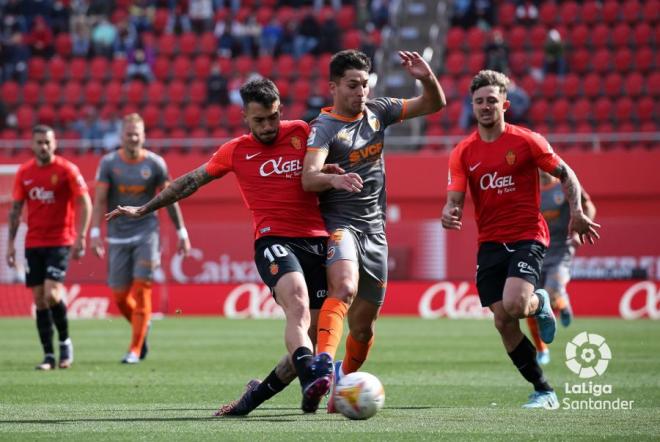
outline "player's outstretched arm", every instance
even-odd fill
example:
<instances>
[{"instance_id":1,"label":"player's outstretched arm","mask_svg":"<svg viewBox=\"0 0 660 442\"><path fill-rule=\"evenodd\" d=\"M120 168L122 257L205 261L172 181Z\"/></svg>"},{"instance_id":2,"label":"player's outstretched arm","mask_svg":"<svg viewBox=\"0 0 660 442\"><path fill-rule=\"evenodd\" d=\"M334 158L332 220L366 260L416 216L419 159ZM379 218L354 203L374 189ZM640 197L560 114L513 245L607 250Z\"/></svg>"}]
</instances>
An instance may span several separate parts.
<instances>
[{"instance_id":1,"label":"player's outstretched arm","mask_svg":"<svg viewBox=\"0 0 660 442\"><path fill-rule=\"evenodd\" d=\"M460 230L462 227L462 216L465 196L465 192L448 191L447 196L447 201L442 212L441 222L443 227L450 230Z\"/></svg>"},{"instance_id":2,"label":"player's outstretched arm","mask_svg":"<svg viewBox=\"0 0 660 442\"><path fill-rule=\"evenodd\" d=\"M584 244L588 241L590 244L594 244L596 240L601 238L597 230L601 226L593 221L583 210L581 186L575 173L565 162L561 161L560 165L551 174L560 179L569 204L571 215L569 226L569 234L573 233L577 234L581 243Z\"/></svg>"},{"instance_id":3,"label":"player's outstretched arm","mask_svg":"<svg viewBox=\"0 0 660 442\"><path fill-rule=\"evenodd\" d=\"M343 170L336 164L323 165L327 155L327 151L323 150L311 150L306 153L303 164L302 185L304 190L310 192L321 192L332 188L344 190L350 192L361 192L363 185L362 179L358 174L354 173L342 174Z\"/></svg>"},{"instance_id":4,"label":"player's outstretched arm","mask_svg":"<svg viewBox=\"0 0 660 442\"><path fill-rule=\"evenodd\" d=\"M15 267L16 263L15 258L15 240L20 223L20 218L24 202L25 201L13 201L9 214L8 221L8 241L6 255L6 259L7 265L11 268Z\"/></svg>"},{"instance_id":5,"label":"player's outstretched arm","mask_svg":"<svg viewBox=\"0 0 660 442\"><path fill-rule=\"evenodd\" d=\"M77 203L78 209L78 217L77 236L72 248L72 257L75 259L79 259L84 256L86 247L86 236L90 224L92 212L93 209L91 199L88 193L84 193L78 197Z\"/></svg>"},{"instance_id":6,"label":"player's outstretched arm","mask_svg":"<svg viewBox=\"0 0 660 442\"><path fill-rule=\"evenodd\" d=\"M210 176L206 170L207 165L205 164L198 168L178 178L165 188L152 199L141 207L125 206L120 206L105 215L106 220L110 220L120 216L127 216L133 218L139 218L156 210L174 203L191 195L200 187L217 178Z\"/></svg>"},{"instance_id":7,"label":"player's outstretched arm","mask_svg":"<svg viewBox=\"0 0 660 442\"><path fill-rule=\"evenodd\" d=\"M411 76L420 81L423 87L422 95L408 100L404 118L408 119L433 113L438 111L447 105L446 98L443 90L432 70L428 64L418 52L398 51L402 66L406 69Z\"/></svg>"}]
</instances>

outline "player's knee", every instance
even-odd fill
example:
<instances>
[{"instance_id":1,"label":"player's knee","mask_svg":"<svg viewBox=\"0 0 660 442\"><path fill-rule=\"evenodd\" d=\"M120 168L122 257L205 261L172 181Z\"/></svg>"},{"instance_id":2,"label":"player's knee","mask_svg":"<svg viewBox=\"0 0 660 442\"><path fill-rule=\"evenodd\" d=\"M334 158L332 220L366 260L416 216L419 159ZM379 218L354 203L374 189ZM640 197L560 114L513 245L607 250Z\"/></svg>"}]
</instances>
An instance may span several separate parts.
<instances>
[{"instance_id":1,"label":"player's knee","mask_svg":"<svg viewBox=\"0 0 660 442\"><path fill-rule=\"evenodd\" d=\"M507 314L514 318L522 318L527 316L526 311L526 304L525 300L522 296L520 297L515 297L503 300L502 305Z\"/></svg>"},{"instance_id":2,"label":"player's knee","mask_svg":"<svg viewBox=\"0 0 660 442\"><path fill-rule=\"evenodd\" d=\"M357 292L357 284L353 281L347 278L341 280L335 284L331 284L329 288L329 295L342 301L350 305Z\"/></svg>"}]
</instances>

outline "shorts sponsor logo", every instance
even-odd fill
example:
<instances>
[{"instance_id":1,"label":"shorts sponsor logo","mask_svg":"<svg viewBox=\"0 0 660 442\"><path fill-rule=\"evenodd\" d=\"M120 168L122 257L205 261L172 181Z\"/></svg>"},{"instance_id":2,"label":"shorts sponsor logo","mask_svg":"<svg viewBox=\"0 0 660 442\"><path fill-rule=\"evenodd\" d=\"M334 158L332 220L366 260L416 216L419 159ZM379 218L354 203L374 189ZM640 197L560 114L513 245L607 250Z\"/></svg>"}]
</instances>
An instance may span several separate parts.
<instances>
[{"instance_id":1,"label":"shorts sponsor logo","mask_svg":"<svg viewBox=\"0 0 660 442\"><path fill-rule=\"evenodd\" d=\"M329 247L328 250L327 255L327 259L331 259L335 254L335 247Z\"/></svg>"},{"instance_id":2,"label":"shorts sponsor logo","mask_svg":"<svg viewBox=\"0 0 660 442\"><path fill-rule=\"evenodd\" d=\"M259 170L262 177L266 177L273 174L280 175L284 175L288 178L301 175L302 169L301 161L298 159L284 161L282 157L277 158L279 159L271 159L265 162L261 165Z\"/></svg>"},{"instance_id":3,"label":"shorts sponsor logo","mask_svg":"<svg viewBox=\"0 0 660 442\"><path fill-rule=\"evenodd\" d=\"M594 333L584 331L575 336L565 347L566 365L570 371L582 379L589 379L601 376L605 373L612 358L612 352L604 337ZM624 400L619 397L614 398L610 396L614 391L613 386L592 381L572 384L566 381L563 392L565 396L561 401L563 410L632 410L634 400Z\"/></svg>"},{"instance_id":4,"label":"shorts sponsor logo","mask_svg":"<svg viewBox=\"0 0 660 442\"><path fill-rule=\"evenodd\" d=\"M277 275L278 271L279 273L279 268L278 264L274 263L271 263L269 267L269 270L272 276Z\"/></svg>"},{"instance_id":5,"label":"shorts sponsor logo","mask_svg":"<svg viewBox=\"0 0 660 442\"><path fill-rule=\"evenodd\" d=\"M43 187L34 187L28 191L28 195L31 200L39 201L45 204L52 204L55 202L54 191L52 190L47 190Z\"/></svg>"},{"instance_id":6,"label":"shorts sponsor logo","mask_svg":"<svg viewBox=\"0 0 660 442\"><path fill-rule=\"evenodd\" d=\"M538 277L538 274L536 270L531 266L527 263L523 261L521 261L517 263L518 270L520 273L533 275Z\"/></svg>"},{"instance_id":7,"label":"shorts sponsor logo","mask_svg":"<svg viewBox=\"0 0 660 442\"><path fill-rule=\"evenodd\" d=\"M515 184L511 175L499 177L496 171L492 174L485 174L481 177L480 182L480 186L482 190L494 189L497 190L504 190L504 192L509 192L515 190Z\"/></svg>"},{"instance_id":8,"label":"shorts sponsor logo","mask_svg":"<svg viewBox=\"0 0 660 442\"><path fill-rule=\"evenodd\" d=\"M511 166L515 164L516 160L516 155L514 151L513 150L509 150L505 155L505 159L508 165Z\"/></svg>"}]
</instances>

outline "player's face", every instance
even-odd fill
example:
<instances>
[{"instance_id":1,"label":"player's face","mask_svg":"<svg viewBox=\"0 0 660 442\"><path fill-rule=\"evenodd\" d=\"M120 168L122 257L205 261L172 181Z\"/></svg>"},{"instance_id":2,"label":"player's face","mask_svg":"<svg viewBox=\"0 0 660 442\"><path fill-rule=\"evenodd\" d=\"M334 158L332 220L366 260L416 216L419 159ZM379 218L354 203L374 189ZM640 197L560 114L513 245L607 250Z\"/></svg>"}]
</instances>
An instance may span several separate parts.
<instances>
[{"instance_id":1,"label":"player's face","mask_svg":"<svg viewBox=\"0 0 660 442\"><path fill-rule=\"evenodd\" d=\"M279 131L281 112L281 105L278 99L269 106L265 106L256 102L249 102L244 108L243 112L244 116L244 120L250 131L256 139L265 144L269 144L275 141Z\"/></svg>"},{"instance_id":2,"label":"player's face","mask_svg":"<svg viewBox=\"0 0 660 442\"><path fill-rule=\"evenodd\" d=\"M485 86L475 91L472 96L472 104L475 117L479 125L488 128L492 127L499 123L503 120L505 111L509 106L509 102L504 94L501 93L498 87L494 86Z\"/></svg>"},{"instance_id":3,"label":"player's face","mask_svg":"<svg viewBox=\"0 0 660 442\"><path fill-rule=\"evenodd\" d=\"M369 92L369 87L368 83L369 77L368 73L364 71L355 69L346 70L338 83L330 81L330 90L333 97L333 106L336 113L347 116L355 116L364 110Z\"/></svg>"},{"instance_id":4,"label":"player's face","mask_svg":"<svg viewBox=\"0 0 660 442\"><path fill-rule=\"evenodd\" d=\"M34 133L32 140L32 149L39 164L49 164L53 159L54 153L57 147L55 137L53 131L49 131L45 133Z\"/></svg>"},{"instance_id":5,"label":"player's face","mask_svg":"<svg viewBox=\"0 0 660 442\"><path fill-rule=\"evenodd\" d=\"M132 156L136 156L143 147L145 140L145 131L144 124L140 122L132 122L124 124L122 132L122 147Z\"/></svg>"}]
</instances>

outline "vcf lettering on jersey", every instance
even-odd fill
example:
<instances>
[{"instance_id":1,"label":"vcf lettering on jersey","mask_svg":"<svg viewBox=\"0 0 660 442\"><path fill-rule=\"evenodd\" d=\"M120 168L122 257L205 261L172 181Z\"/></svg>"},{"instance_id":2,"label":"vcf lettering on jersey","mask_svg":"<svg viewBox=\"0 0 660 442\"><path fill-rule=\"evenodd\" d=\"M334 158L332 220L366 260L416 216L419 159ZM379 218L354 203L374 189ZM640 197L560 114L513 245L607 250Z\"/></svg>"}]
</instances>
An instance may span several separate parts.
<instances>
[{"instance_id":1,"label":"vcf lettering on jersey","mask_svg":"<svg viewBox=\"0 0 660 442\"><path fill-rule=\"evenodd\" d=\"M279 157L277 160L271 159L263 163L260 167L260 176L266 177L273 174L282 175L286 175L287 178L300 175L302 171L301 161L298 159L283 161L283 157Z\"/></svg>"},{"instance_id":2,"label":"vcf lettering on jersey","mask_svg":"<svg viewBox=\"0 0 660 442\"><path fill-rule=\"evenodd\" d=\"M50 190L47 190L42 187L33 187L28 193L31 200L36 200L46 204L51 204L55 202L54 191Z\"/></svg>"},{"instance_id":3,"label":"vcf lettering on jersey","mask_svg":"<svg viewBox=\"0 0 660 442\"><path fill-rule=\"evenodd\" d=\"M350 153L349 158L351 165L354 165L358 163L363 160L370 161L375 161L380 158L383 147L383 142L373 144L369 145L354 151Z\"/></svg>"},{"instance_id":4,"label":"vcf lettering on jersey","mask_svg":"<svg viewBox=\"0 0 660 442\"><path fill-rule=\"evenodd\" d=\"M515 184L511 175L500 177L497 176L497 171L492 174L486 174L481 177L480 182L480 186L482 190L486 190L491 189L498 190L498 193L506 192L510 192L515 190Z\"/></svg>"}]
</instances>

